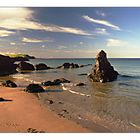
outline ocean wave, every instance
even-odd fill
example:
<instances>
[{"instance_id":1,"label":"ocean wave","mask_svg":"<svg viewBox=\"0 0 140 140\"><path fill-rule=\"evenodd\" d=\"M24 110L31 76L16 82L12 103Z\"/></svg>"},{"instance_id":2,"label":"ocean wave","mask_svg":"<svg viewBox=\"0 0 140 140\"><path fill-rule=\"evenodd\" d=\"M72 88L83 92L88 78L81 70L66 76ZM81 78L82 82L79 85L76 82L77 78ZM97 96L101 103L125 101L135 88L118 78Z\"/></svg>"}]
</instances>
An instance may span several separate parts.
<instances>
[{"instance_id":1,"label":"ocean wave","mask_svg":"<svg viewBox=\"0 0 140 140\"><path fill-rule=\"evenodd\" d=\"M68 91L73 94L79 95L82 96L90 97L91 95L86 94L72 90L71 89L70 87L65 87L65 84L61 84L63 90Z\"/></svg>"},{"instance_id":2,"label":"ocean wave","mask_svg":"<svg viewBox=\"0 0 140 140\"><path fill-rule=\"evenodd\" d=\"M137 78L140 78L140 76L136 76L128 75L120 75L120 77L127 78L135 78L133 79Z\"/></svg>"},{"instance_id":3,"label":"ocean wave","mask_svg":"<svg viewBox=\"0 0 140 140\"><path fill-rule=\"evenodd\" d=\"M14 76L14 78L18 79L29 82L37 84L41 84L42 83L31 79L19 76Z\"/></svg>"}]
</instances>

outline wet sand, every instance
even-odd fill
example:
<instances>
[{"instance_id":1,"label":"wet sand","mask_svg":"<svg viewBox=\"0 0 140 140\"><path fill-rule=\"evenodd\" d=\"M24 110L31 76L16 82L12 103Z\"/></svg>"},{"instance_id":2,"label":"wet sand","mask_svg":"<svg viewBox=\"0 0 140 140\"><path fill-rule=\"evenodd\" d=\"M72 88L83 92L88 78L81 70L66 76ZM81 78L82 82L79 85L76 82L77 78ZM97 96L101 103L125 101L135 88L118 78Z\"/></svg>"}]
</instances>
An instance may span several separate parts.
<instances>
[{"instance_id":1,"label":"wet sand","mask_svg":"<svg viewBox=\"0 0 140 140\"><path fill-rule=\"evenodd\" d=\"M12 88L0 87L0 97L1 97L7 100L7 101L0 102L0 128L0 132L29 132L34 131L53 132L82 132L80 133L86 132L90 132L89 130L74 122L65 118L62 118L45 106L44 106L42 102L32 94L26 93L20 89L19 88L13 89Z\"/></svg>"}]
</instances>

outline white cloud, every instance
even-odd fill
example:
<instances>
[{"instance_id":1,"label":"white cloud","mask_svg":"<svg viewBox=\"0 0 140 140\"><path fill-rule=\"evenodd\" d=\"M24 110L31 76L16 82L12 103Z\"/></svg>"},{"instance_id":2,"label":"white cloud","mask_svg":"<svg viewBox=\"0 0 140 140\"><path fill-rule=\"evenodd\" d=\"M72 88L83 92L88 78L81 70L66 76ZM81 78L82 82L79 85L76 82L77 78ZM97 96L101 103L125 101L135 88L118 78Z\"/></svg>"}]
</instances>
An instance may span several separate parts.
<instances>
[{"instance_id":1,"label":"white cloud","mask_svg":"<svg viewBox=\"0 0 140 140\"><path fill-rule=\"evenodd\" d=\"M0 30L0 37L5 37L15 33L16 32L5 30Z\"/></svg>"},{"instance_id":2,"label":"white cloud","mask_svg":"<svg viewBox=\"0 0 140 140\"><path fill-rule=\"evenodd\" d=\"M120 27L113 24L108 21L104 20L95 19L90 17L86 15L84 15L83 18L90 22L92 22L98 24L99 24L110 27L115 30L120 30Z\"/></svg>"},{"instance_id":3,"label":"white cloud","mask_svg":"<svg viewBox=\"0 0 140 140\"><path fill-rule=\"evenodd\" d=\"M42 30L50 32L61 32L74 34L79 35L90 35L89 33L83 30L76 28L66 27L50 24L43 24L33 20L33 11L27 8L0 8L0 27L8 29L17 30L29 30L27 29L36 30Z\"/></svg>"},{"instance_id":4,"label":"white cloud","mask_svg":"<svg viewBox=\"0 0 140 140\"><path fill-rule=\"evenodd\" d=\"M62 45L57 48L61 50L62 49L66 49L68 47L66 46L62 46Z\"/></svg>"},{"instance_id":5,"label":"white cloud","mask_svg":"<svg viewBox=\"0 0 140 140\"><path fill-rule=\"evenodd\" d=\"M14 42L10 42L10 45L16 45L16 43Z\"/></svg>"},{"instance_id":6,"label":"white cloud","mask_svg":"<svg viewBox=\"0 0 140 140\"><path fill-rule=\"evenodd\" d=\"M97 9L96 14L100 16L105 17L106 15L104 12L100 11L99 12Z\"/></svg>"},{"instance_id":7,"label":"white cloud","mask_svg":"<svg viewBox=\"0 0 140 140\"><path fill-rule=\"evenodd\" d=\"M85 43L81 41L81 42L78 43L81 45L83 45Z\"/></svg>"},{"instance_id":8,"label":"white cloud","mask_svg":"<svg viewBox=\"0 0 140 140\"><path fill-rule=\"evenodd\" d=\"M47 46L43 45L40 47L44 48Z\"/></svg>"},{"instance_id":9,"label":"white cloud","mask_svg":"<svg viewBox=\"0 0 140 140\"><path fill-rule=\"evenodd\" d=\"M32 38L24 38L26 37L22 38L22 42L31 43L36 43L47 42L51 42L49 40L45 40Z\"/></svg>"},{"instance_id":10,"label":"white cloud","mask_svg":"<svg viewBox=\"0 0 140 140\"><path fill-rule=\"evenodd\" d=\"M107 42L106 46L111 47L119 47L128 45L128 42L122 40L114 39L108 39Z\"/></svg>"},{"instance_id":11,"label":"white cloud","mask_svg":"<svg viewBox=\"0 0 140 140\"><path fill-rule=\"evenodd\" d=\"M109 35L109 34L105 28L96 28L95 31L95 33L102 35Z\"/></svg>"}]
</instances>

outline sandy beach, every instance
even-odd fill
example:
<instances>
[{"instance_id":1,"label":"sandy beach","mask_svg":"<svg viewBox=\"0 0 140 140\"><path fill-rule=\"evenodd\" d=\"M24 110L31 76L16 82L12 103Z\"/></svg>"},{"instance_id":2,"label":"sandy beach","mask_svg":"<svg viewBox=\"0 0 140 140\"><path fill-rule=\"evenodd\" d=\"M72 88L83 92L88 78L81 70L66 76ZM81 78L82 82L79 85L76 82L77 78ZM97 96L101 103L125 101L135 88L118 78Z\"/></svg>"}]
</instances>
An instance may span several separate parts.
<instances>
[{"instance_id":1,"label":"sandy beach","mask_svg":"<svg viewBox=\"0 0 140 140\"><path fill-rule=\"evenodd\" d=\"M86 129L72 121L68 120L64 118L60 118L55 112L53 112L48 108L44 106L43 105L33 94L26 93L20 89L19 88L13 89L12 88L0 87L0 97L1 97L7 100L8 101L0 102L0 119L0 132L27 132L31 129L36 129L37 131L52 132L88 132L90 131Z\"/></svg>"}]
</instances>

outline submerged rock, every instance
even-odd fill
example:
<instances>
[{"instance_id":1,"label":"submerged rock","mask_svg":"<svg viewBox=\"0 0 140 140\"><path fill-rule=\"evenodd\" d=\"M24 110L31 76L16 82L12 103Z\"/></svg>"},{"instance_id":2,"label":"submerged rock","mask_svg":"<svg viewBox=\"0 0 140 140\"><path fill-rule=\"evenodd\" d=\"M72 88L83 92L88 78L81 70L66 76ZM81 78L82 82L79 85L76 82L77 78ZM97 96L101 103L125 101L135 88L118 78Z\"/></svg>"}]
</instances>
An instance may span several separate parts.
<instances>
[{"instance_id":1,"label":"submerged rock","mask_svg":"<svg viewBox=\"0 0 140 140\"><path fill-rule=\"evenodd\" d=\"M87 85L83 83L80 83L76 84L76 86L83 86Z\"/></svg>"},{"instance_id":2,"label":"submerged rock","mask_svg":"<svg viewBox=\"0 0 140 140\"><path fill-rule=\"evenodd\" d=\"M108 60L106 54L102 49L98 54L96 58L96 63L93 68L90 75L88 76L92 81L97 82L102 82L100 83L106 82L110 82L116 80L118 75L118 72L114 70L113 65L112 67Z\"/></svg>"},{"instance_id":3,"label":"submerged rock","mask_svg":"<svg viewBox=\"0 0 140 140\"><path fill-rule=\"evenodd\" d=\"M70 83L70 81L64 78L59 78L61 79L55 79L54 81L50 81L42 82L41 84L44 86L53 86L60 85L62 83Z\"/></svg>"},{"instance_id":4,"label":"submerged rock","mask_svg":"<svg viewBox=\"0 0 140 140\"><path fill-rule=\"evenodd\" d=\"M31 93L35 93L42 92L46 91L38 84L30 84L26 87L25 91Z\"/></svg>"},{"instance_id":5,"label":"submerged rock","mask_svg":"<svg viewBox=\"0 0 140 140\"><path fill-rule=\"evenodd\" d=\"M2 82L2 86L8 87L12 87L13 88L18 86L13 82L11 80L7 80L7 81Z\"/></svg>"},{"instance_id":6,"label":"submerged rock","mask_svg":"<svg viewBox=\"0 0 140 140\"><path fill-rule=\"evenodd\" d=\"M78 66L80 67L83 67L90 66L93 64L87 64L83 65Z\"/></svg>"},{"instance_id":7,"label":"submerged rock","mask_svg":"<svg viewBox=\"0 0 140 140\"><path fill-rule=\"evenodd\" d=\"M42 63L38 63L40 64L36 64L35 67L36 70L44 70L51 69L51 67L48 67L46 64Z\"/></svg>"},{"instance_id":8,"label":"submerged rock","mask_svg":"<svg viewBox=\"0 0 140 140\"><path fill-rule=\"evenodd\" d=\"M18 64L17 68L18 66L18 70L35 70L34 66L32 64L22 61Z\"/></svg>"},{"instance_id":9,"label":"submerged rock","mask_svg":"<svg viewBox=\"0 0 140 140\"><path fill-rule=\"evenodd\" d=\"M70 83L70 81L64 78L59 78L61 79L55 79L53 82L57 84L66 83Z\"/></svg>"}]
</instances>

